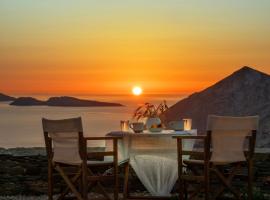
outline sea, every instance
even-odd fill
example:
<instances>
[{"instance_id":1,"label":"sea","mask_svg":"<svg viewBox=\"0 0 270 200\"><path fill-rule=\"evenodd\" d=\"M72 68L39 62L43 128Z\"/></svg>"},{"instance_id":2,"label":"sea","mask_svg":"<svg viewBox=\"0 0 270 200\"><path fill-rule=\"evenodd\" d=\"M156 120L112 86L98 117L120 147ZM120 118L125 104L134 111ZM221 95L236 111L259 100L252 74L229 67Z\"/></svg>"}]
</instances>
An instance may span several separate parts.
<instances>
[{"instance_id":1,"label":"sea","mask_svg":"<svg viewBox=\"0 0 270 200\"><path fill-rule=\"evenodd\" d=\"M124 105L123 107L60 107L38 106L12 106L8 104L11 102L0 102L0 147L4 148L27 147L44 147L44 141L41 120L42 118L55 119L60 119L76 117L82 116L84 133L85 136L103 136L112 131L120 130L120 120L131 120L135 109L139 106L147 102L157 105L165 99L169 107L185 97L187 95L165 95L143 95L139 96L125 95L94 95L74 96L78 98L101 101L120 103ZM31 96L40 99L46 99L50 96L56 96L54 95L20 95L23 96ZM101 142L96 142L93 146L100 146L104 144Z\"/></svg>"}]
</instances>

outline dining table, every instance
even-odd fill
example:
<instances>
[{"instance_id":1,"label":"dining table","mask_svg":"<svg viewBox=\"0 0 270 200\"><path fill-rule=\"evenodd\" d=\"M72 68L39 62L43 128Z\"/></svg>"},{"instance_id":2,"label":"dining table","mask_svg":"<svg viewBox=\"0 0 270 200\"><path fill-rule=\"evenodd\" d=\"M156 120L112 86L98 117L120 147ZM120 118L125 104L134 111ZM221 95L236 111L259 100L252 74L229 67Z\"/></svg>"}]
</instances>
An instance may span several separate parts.
<instances>
[{"instance_id":1,"label":"dining table","mask_svg":"<svg viewBox=\"0 0 270 200\"><path fill-rule=\"evenodd\" d=\"M193 136L197 135L197 130L194 129L190 130L177 131L173 130L163 130L160 132L151 132L146 130L141 133L135 133L131 131L113 131L107 134L109 136L120 136L121 138L118 142L118 156L119 164L128 162L135 172L140 181L152 196L170 196L173 188L178 178L177 149L177 143L173 136L179 135L188 136L193 135ZM188 151L192 151L194 144L194 140L184 140L182 145L184 150ZM183 159L188 159L190 155L185 155ZM106 148L110 148L110 144L106 143Z\"/></svg>"}]
</instances>

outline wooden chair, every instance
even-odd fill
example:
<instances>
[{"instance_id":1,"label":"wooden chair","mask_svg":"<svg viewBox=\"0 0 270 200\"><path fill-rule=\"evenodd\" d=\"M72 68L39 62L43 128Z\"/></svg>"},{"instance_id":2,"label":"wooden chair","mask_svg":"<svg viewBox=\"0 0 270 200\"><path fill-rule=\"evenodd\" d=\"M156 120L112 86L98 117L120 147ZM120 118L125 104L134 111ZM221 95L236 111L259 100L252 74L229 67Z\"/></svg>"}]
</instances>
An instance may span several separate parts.
<instances>
[{"instance_id":1,"label":"wooden chair","mask_svg":"<svg viewBox=\"0 0 270 200\"><path fill-rule=\"evenodd\" d=\"M210 199L210 181L214 180L214 176L222 185L215 191L211 191L212 199L215 199L221 196L225 189L228 189L237 199L241 199L241 193L236 189L232 187L232 181L239 170L245 165L242 164L247 164L248 168L248 199L251 200L253 195L252 191L253 183L253 158L255 146L256 135L258 124L258 116L242 117L230 117L210 115L208 118L207 129L207 134L198 136L176 136L178 149L179 181L180 182L179 191L180 199L194 199L200 192L204 192L205 199ZM203 154L203 160L182 160L182 156L186 154L190 154L190 152L185 152L182 148L182 139L198 139L203 140L204 146L202 156ZM190 194L188 194L188 185L191 183L197 183L198 187ZM222 169L225 167L230 171L225 173ZM183 173L183 168L187 168L186 172L191 172L189 173ZM246 150L245 146L246 141L248 142L248 146ZM200 167L201 171L198 170Z\"/></svg>"},{"instance_id":2,"label":"wooden chair","mask_svg":"<svg viewBox=\"0 0 270 200\"><path fill-rule=\"evenodd\" d=\"M112 140L113 144L112 146L112 150L108 151L96 152L88 152L87 155L88 158L98 157L99 158L106 158L101 161L93 160L95 161L88 160L87 162L88 170L87 168L88 174L87 178L88 180L87 189L88 191L94 187L97 186L99 190L106 198L107 199L111 200L111 198L105 190L103 186L102 185L102 181L106 181L110 179L114 180L114 200L118 200L118 193L119 187L118 176L119 172L118 165L119 165L118 160L118 139L121 139L121 137L111 136L108 136L104 137L85 137L85 145L83 146L86 146L87 141L104 140ZM112 174L94 174L93 169L94 169L98 167L108 167L110 171L111 170L112 170Z\"/></svg>"},{"instance_id":3,"label":"wooden chair","mask_svg":"<svg viewBox=\"0 0 270 200\"><path fill-rule=\"evenodd\" d=\"M67 186L65 190L61 193L58 199L64 199L70 191L74 194L77 199L82 200L87 198L87 195L85 189L83 189L83 185L86 185L86 180L83 178L84 182L80 188L79 186L83 176L86 177L87 170L86 172L87 167L83 161L86 161L83 144L84 144L82 123L81 118L77 118L58 120L50 120L42 118L42 120L45 142L48 159L48 194L49 200L53 200L53 172L54 170L59 173L62 178ZM69 172L71 168L75 168L77 172L75 174Z\"/></svg>"},{"instance_id":4,"label":"wooden chair","mask_svg":"<svg viewBox=\"0 0 270 200\"><path fill-rule=\"evenodd\" d=\"M109 195L105 191L100 182L102 180L110 178L114 179L115 184L114 199L118 199L118 176L117 153L117 143L118 137L92 137L84 138L83 135L82 121L80 117L79 118L75 118L59 120L54 120L42 119L44 134L46 148L48 159L48 194L49 200L53 200L53 172L54 170L60 174L67 186L62 192L58 198L58 200L64 199L70 191L74 194L77 199L82 200L86 200L89 189L96 186L107 199L111 199ZM110 152L87 152L87 140L113 140L113 150ZM93 175L92 168L101 166L112 166L113 170L113 176L99 175ZM88 156L92 158L95 157L113 156L112 161L96 160L88 160ZM70 168L75 168L77 173L69 172Z\"/></svg>"}]
</instances>

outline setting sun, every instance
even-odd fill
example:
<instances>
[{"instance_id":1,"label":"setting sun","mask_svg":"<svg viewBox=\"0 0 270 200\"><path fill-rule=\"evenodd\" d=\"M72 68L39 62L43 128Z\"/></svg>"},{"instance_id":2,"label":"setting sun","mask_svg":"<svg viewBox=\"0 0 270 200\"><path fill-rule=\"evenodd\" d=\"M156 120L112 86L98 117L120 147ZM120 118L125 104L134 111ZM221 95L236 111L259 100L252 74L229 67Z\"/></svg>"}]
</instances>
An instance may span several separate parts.
<instances>
[{"instance_id":1,"label":"setting sun","mask_svg":"<svg viewBox=\"0 0 270 200\"><path fill-rule=\"evenodd\" d=\"M142 94L142 88L137 86L135 86L134 88L133 86L132 93L137 96L138 96Z\"/></svg>"}]
</instances>

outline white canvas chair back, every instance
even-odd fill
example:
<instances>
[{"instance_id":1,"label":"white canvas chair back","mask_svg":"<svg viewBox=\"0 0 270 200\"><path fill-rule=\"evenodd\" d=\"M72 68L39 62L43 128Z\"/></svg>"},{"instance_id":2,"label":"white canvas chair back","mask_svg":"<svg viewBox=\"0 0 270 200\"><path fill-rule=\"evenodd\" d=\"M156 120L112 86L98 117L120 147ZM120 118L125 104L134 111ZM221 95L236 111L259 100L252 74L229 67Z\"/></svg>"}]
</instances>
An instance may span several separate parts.
<instances>
[{"instance_id":1,"label":"white canvas chair back","mask_svg":"<svg viewBox=\"0 0 270 200\"><path fill-rule=\"evenodd\" d=\"M44 133L48 132L48 136L52 139L53 147L53 161L67 164L71 164L75 165L83 163L82 162L79 151L79 132L83 133L82 122L82 121L80 117L79 118L75 118L59 120L54 120L42 119L43 129Z\"/></svg>"},{"instance_id":2,"label":"white canvas chair back","mask_svg":"<svg viewBox=\"0 0 270 200\"><path fill-rule=\"evenodd\" d=\"M251 134L252 130L258 130L258 122L259 118L258 116L238 117L217 116L213 115L208 115L207 130L211 132L212 151L211 162L237 162L246 160L244 153L244 147L245 141L247 136Z\"/></svg>"}]
</instances>

